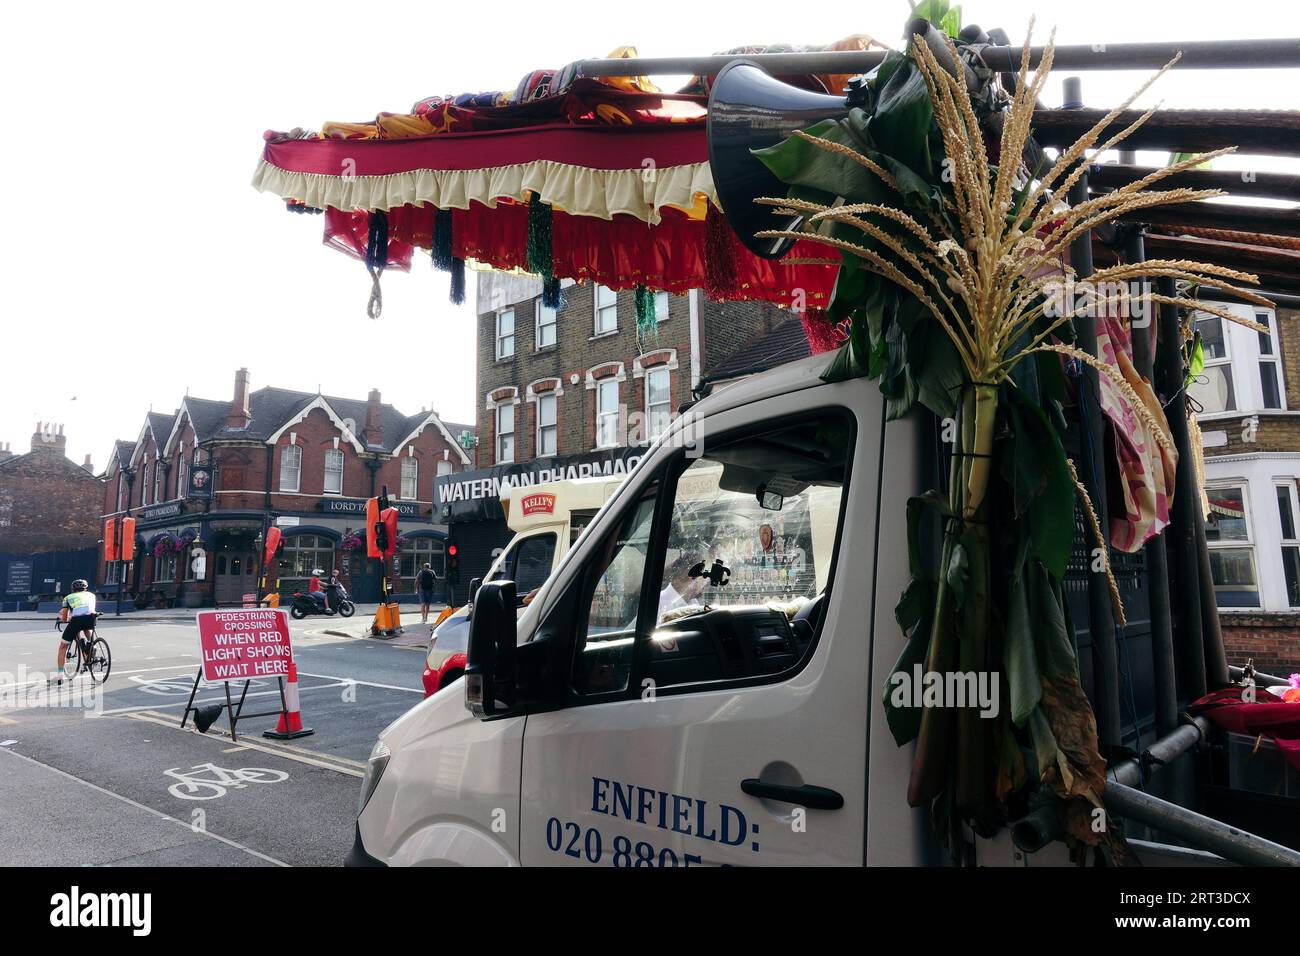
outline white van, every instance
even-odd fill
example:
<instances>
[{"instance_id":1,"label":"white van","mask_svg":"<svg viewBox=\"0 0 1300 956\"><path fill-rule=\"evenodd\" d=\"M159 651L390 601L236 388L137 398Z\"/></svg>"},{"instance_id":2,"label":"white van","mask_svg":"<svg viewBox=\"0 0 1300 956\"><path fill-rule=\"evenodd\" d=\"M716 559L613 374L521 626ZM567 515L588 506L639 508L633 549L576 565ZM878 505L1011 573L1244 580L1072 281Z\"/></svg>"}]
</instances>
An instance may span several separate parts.
<instances>
[{"instance_id":1,"label":"white van","mask_svg":"<svg viewBox=\"0 0 1300 956\"><path fill-rule=\"evenodd\" d=\"M825 384L826 356L816 356L718 389L675 420L584 532L517 621L513 608L486 608L483 589L475 610L475 630L494 628L502 639L493 660L470 662L469 677L422 702L383 731L368 764L351 863L505 865L916 864L928 856L923 812L906 805L911 749L895 746L882 714L880 690L904 643L892 607L908 581L904 499L919 490L919 427L913 422L885 423L879 386L865 379Z\"/></svg>"},{"instance_id":2,"label":"white van","mask_svg":"<svg viewBox=\"0 0 1300 956\"><path fill-rule=\"evenodd\" d=\"M543 583L555 569L582 531L622 482L626 475L619 474L540 483L517 488L507 485L502 488L501 501L507 525L516 534L492 563L484 581L508 579L515 581L520 600ZM469 634L471 602L440 619L433 630L427 650L422 680L426 698L458 679L464 670Z\"/></svg>"}]
</instances>

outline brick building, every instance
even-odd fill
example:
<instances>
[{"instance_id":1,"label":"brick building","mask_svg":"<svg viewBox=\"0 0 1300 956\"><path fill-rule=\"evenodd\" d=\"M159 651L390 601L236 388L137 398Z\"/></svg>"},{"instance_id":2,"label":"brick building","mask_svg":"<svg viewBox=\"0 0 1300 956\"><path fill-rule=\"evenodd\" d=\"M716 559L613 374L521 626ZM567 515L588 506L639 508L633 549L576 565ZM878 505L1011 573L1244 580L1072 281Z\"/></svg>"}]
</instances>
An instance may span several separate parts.
<instances>
[{"instance_id":1,"label":"brick building","mask_svg":"<svg viewBox=\"0 0 1300 956\"><path fill-rule=\"evenodd\" d=\"M237 371L231 400L219 401L187 396L172 414L148 413L134 441L117 441L106 473L99 510L105 518L130 513L137 521L136 558L124 570L123 590L139 604L179 603L191 606L234 604L257 588L262 535L272 523L283 532L283 552L267 578L278 578L282 593L303 587L312 570L338 568L358 601L376 600L382 582L377 568L355 546L357 533L364 535L364 501L386 487L400 514L400 550L389 573L399 592L410 593L415 572L426 560L443 574L445 529L433 513L432 489L435 476L460 471L471 463L459 437L469 427L445 423L432 410L404 416L373 390L364 401L270 387L251 390L248 372ZM104 567L105 592L116 592L118 564Z\"/></svg>"},{"instance_id":2,"label":"brick building","mask_svg":"<svg viewBox=\"0 0 1300 956\"><path fill-rule=\"evenodd\" d=\"M1218 302L1222 306L1269 327L1267 335L1201 312L1193 317L1204 346L1205 370L1187 392L1200 408L1197 416L1203 439L1207 496L1211 505L1206 529L1213 576L1230 661L1236 665L1253 656L1264 670L1291 672L1300 668L1300 309L1293 307L1272 310L1236 303Z\"/></svg>"},{"instance_id":3,"label":"brick building","mask_svg":"<svg viewBox=\"0 0 1300 956\"><path fill-rule=\"evenodd\" d=\"M94 474L89 458L80 466L66 457L66 439L61 425L37 424L28 453L15 455L7 444L0 449L0 590L0 606L25 606L30 597L62 595L73 578L82 576L93 580L95 569L93 554L99 538L98 510L103 486Z\"/></svg>"},{"instance_id":4,"label":"brick building","mask_svg":"<svg viewBox=\"0 0 1300 956\"><path fill-rule=\"evenodd\" d=\"M589 283L564 283L564 303L558 311L542 305L540 279L484 272L479 274L476 390L477 426L476 471L440 481L436 492L442 518L452 522L465 583L486 571L494 550L509 540L499 501L499 482L528 483L556 474L608 473L632 467L642 449L673 419L709 369L735 355L745 343L790 320L790 314L770 304L755 302L716 303L694 290L682 297L659 292L655 298L657 321L653 334L638 336L634 295Z\"/></svg>"}]
</instances>

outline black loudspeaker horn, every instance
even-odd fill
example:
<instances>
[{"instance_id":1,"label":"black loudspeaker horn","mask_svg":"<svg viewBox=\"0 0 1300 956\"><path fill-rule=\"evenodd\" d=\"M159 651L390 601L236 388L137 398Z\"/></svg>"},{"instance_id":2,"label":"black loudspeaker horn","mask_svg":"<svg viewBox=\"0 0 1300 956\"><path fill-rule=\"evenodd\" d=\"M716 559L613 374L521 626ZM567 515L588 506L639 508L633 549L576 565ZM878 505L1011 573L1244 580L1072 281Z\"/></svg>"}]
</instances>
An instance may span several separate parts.
<instances>
[{"instance_id":1,"label":"black loudspeaker horn","mask_svg":"<svg viewBox=\"0 0 1300 956\"><path fill-rule=\"evenodd\" d=\"M200 708L196 708L194 712L194 722L196 727L200 733L206 733L210 727L220 716L224 708L220 705L210 705Z\"/></svg>"},{"instance_id":2,"label":"black loudspeaker horn","mask_svg":"<svg viewBox=\"0 0 1300 956\"><path fill-rule=\"evenodd\" d=\"M775 216L771 207L753 203L754 198L786 196L788 188L749 151L778 144L797 130L806 128L828 118L841 119L848 113L845 97L813 92L788 84L769 75L753 61L743 60L730 61L718 74L711 89L708 107L708 150L710 166L720 206L742 243L755 255L769 259L781 258L794 242L789 239L759 239L755 234L761 230L795 228L802 217Z\"/></svg>"}]
</instances>

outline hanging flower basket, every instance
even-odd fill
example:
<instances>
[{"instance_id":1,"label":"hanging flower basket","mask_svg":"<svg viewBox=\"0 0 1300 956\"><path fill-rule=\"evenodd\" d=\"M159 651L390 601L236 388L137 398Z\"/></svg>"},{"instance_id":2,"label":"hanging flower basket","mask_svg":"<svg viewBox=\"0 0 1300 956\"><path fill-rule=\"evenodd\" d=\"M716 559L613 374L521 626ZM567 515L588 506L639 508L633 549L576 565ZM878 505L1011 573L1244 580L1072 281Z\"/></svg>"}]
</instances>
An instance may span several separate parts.
<instances>
[{"instance_id":1,"label":"hanging flower basket","mask_svg":"<svg viewBox=\"0 0 1300 956\"><path fill-rule=\"evenodd\" d=\"M360 549L363 546L364 542L361 536L355 533L348 533L343 538L340 544L340 550L348 552Z\"/></svg>"}]
</instances>

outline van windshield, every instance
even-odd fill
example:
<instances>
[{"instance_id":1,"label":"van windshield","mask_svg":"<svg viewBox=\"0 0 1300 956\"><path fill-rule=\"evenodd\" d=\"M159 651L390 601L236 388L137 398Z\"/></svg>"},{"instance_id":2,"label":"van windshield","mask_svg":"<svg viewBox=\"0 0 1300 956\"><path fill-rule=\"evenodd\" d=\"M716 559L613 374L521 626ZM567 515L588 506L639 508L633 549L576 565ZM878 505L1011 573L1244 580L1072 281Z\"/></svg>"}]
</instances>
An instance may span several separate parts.
<instances>
[{"instance_id":1,"label":"van windshield","mask_svg":"<svg viewBox=\"0 0 1300 956\"><path fill-rule=\"evenodd\" d=\"M553 531L518 539L512 543L489 580L514 580L517 594L522 597L541 586L550 574L553 565L557 536Z\"/></svg>"},{"instance_id":2,"label":"van windshield","mask_svg":"<svg viewBox=\"0 0 1300 956\"><path fill-rule=\"evenodd\" d=\"M841 504L848 440L847 428L837 418L794 425L710 448L682 472L677 483L661 584L658 623L663 623L699 607L762 604L778 606L800 605L820 594L828 582ZM726 568L725 583L721 572L709 577L713 568Z\"/></svg>"}]
</instances>

